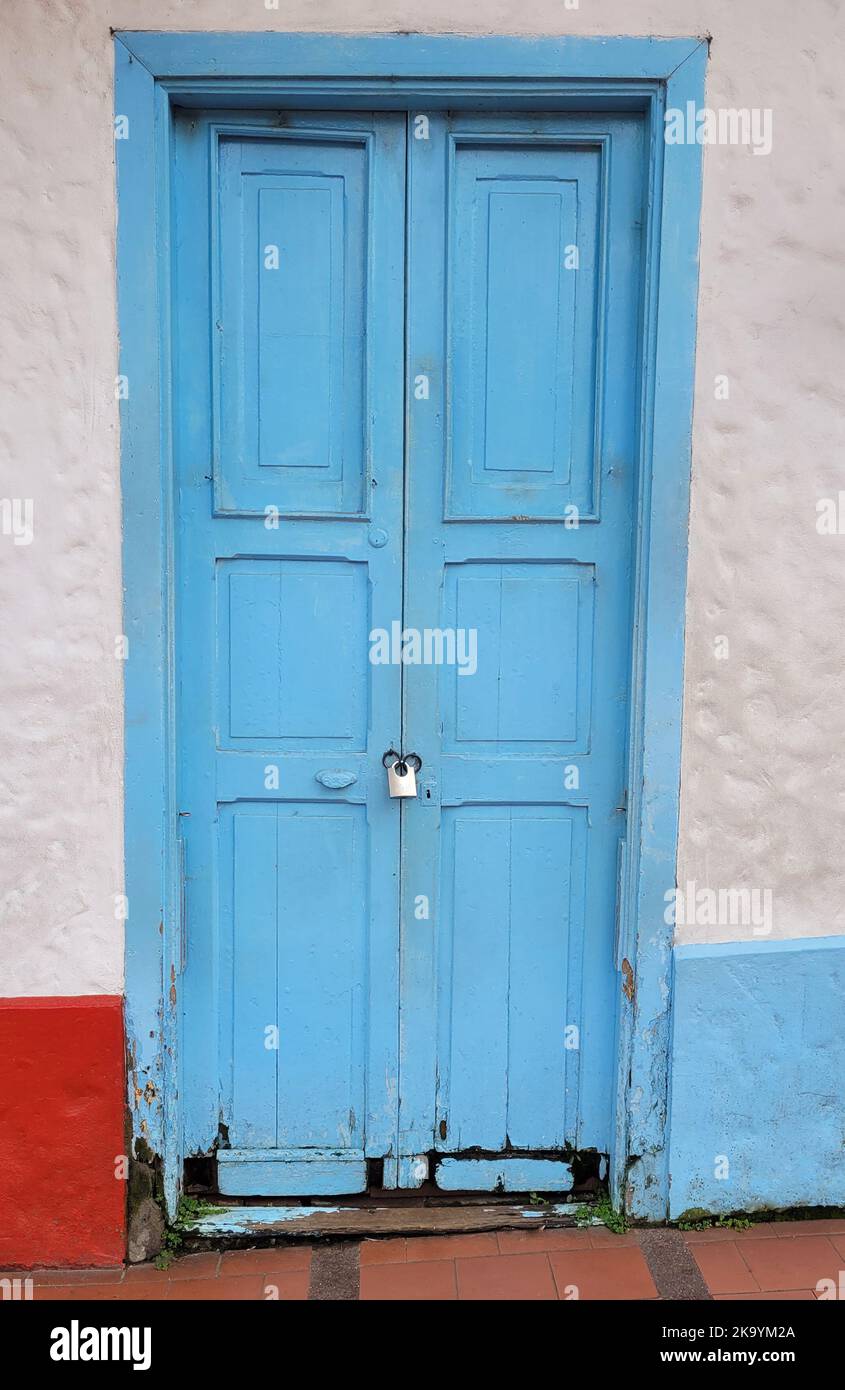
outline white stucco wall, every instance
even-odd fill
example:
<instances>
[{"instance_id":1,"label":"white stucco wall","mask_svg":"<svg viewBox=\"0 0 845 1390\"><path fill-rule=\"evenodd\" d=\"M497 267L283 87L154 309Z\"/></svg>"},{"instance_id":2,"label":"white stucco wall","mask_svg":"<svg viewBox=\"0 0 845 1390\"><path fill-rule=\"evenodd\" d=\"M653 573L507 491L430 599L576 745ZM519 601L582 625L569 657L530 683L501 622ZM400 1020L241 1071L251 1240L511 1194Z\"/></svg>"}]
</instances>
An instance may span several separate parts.
<instances>
[{"instance_id":1,"label":"white stucco wall","mask_svg":"<svg viewBox=\"0 0 845 1390\"><path fill-rule=\"evenodd\" d=\"M0 535L0 995L116 992L122 985L123 932L113 902L122 889L122 671L113 646L121 627L119 444L113 385L116 368L111 28L285 30L713 35L708 104L773 108L775 148L766 159L732 147L706 150L688 610L680 878L715 888L747 885L774 890L774 936L820 935L845 930L845 539L816 534L816 500L843 487L843 127L843 19L839 0L586 0L574 11L561 0L320 0L279 0L278 11L252 0L4 0L0 14L0 200L2 340L0 347L0 496L34 499L34 540L26 547ZM749 929L683 928L685 940L749 936ZM730 400L714 399L715 375L729 376ZM729 638L729 658L716 656L721 636Z\"/></svg>"}]
</instances>

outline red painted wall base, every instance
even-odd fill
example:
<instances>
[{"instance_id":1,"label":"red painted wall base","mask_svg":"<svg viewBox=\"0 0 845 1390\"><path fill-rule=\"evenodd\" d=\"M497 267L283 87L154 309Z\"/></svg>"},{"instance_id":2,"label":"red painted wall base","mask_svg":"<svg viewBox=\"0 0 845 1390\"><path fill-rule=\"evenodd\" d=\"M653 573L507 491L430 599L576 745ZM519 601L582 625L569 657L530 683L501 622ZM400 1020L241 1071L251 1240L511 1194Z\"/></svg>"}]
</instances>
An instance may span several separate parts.
<instances>
[{"instance_id":1,"label":"red painted wall base","mask_svg":"<svg viewBox=\"0 0 845 1390\"><path fill-rule=\"evenodd\" d=\"M125 1248L125 1181L123 1176L125 1076L122 1000L119 996L83 996L71 998L0 998L0 1268L109 1266L123 1263Z\"/></svg>"}]
</instances>

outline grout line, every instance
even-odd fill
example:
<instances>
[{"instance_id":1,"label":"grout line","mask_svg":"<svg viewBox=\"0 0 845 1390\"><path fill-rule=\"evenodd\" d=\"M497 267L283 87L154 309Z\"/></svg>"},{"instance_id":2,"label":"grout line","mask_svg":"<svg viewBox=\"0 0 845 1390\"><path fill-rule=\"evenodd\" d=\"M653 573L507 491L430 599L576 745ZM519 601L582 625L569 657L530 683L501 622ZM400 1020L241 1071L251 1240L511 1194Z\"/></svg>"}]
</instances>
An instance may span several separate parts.
<instances>
[{"instance_id":1,"label":"grout line","mask_svg":"<svg viewBox=\"0 0 845 1390\"><path fill-rule=\"evenodd\" d=\"M746 1269L760 1292L763 1292L759 1281L750 1266L748 1261L742 1252L741 1243L737 1241L733 1241L732 1243Z\"/></svg>"},{"instance_id":2,"label":"grout line","mask_svg":"<svg viewBox=\"0 0 845 1390\"><path fill-rule=\"evenodd\" d=\"M637 1243L643 1254L661 1300L711 1300L712 1296L690 1248L679 1231L668 1229L649 1229L636 1232Z\"/></svg>"}]
</instances>

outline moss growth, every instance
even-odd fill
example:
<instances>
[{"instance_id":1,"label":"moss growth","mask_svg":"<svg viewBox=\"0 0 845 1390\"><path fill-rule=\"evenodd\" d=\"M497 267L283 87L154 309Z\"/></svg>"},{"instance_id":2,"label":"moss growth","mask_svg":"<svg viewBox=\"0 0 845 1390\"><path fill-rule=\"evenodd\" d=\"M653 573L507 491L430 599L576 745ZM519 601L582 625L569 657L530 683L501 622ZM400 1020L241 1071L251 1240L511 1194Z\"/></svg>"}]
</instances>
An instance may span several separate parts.
<instances>
[{"instance_id":1,"label":"moss growth","mask_svg":"<svg viewBox=\"0 0 845 1390\"><path fill-rule=\"evenodd\" d=\"M715 1229L747 1230L758 1224L777 1222L794 1222L824 1218L845 1216L845 1209L837 1207L798 1207L785 1210L771 1211L737 1212L716 1216L702 1208L692 1208L685 1210L674 1224L682 1231L697 1231Z\"/></svg>"},{"instance_id":2,"label":"moss growth","mask_svg":"<svg viewBox=\"0 0 845 1390\"><path fill-rule=\"evenodd\" d=\"M606 1198L580 1211L576 1217L576 1225L583 1227L594 1225L600 1223L615 1234L624 1234L627 1229L627 1225L624 1214L615 1210Z\"/></svg>"},{"instance_id":3,"label":"moss growth","mask_svg":"<svg viewBox=\"0 0 845 1390\"><path fill-rule=\"evenodd\" d=\"M183 1246L185 1234L202 1216L217 1211L216 1207L200 1200L183 1196L180 1199L176 1216L173 1222L166 1227L163 1240L163 1248L155 1261L156 1268L167 1269Z\"/></svg>"}]
</instances>

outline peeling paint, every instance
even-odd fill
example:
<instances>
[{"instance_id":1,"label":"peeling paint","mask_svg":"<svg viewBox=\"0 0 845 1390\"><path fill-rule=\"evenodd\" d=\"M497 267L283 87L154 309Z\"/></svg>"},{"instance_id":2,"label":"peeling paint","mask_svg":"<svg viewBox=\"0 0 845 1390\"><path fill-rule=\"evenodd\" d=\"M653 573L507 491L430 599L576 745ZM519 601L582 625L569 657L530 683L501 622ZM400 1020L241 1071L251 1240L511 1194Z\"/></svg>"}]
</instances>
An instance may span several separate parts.
<instances>
[{"instance_id":1,"label":"peeling paint","mask_svg":"<svg viewBox=\"0 0 845 1390\"><path fill-rule=\"evenodd\" d=\"M222 1207L216 1211L186 1222L186 1229L194 1236L211 1237L273 1235L274 1231L281 1233L293 1226L306 1222L317 1228L326 1216L356 1215L355 1208L324 1206L251 1206L247 1207ZM509 1214L517 1210L520 1219L533 1223L545 1224L551 1219L572 1218L585 1207L580 1203L553 1203L539 1208L506 1208ZM379 1226L379 1234L385 1234L383 1223L386 1209L376 1208L368 1212ZM479 1209L486 1216L501 1217L503 1208L490 1206Z\"/></svg>"},{"instance_id":2,"label":"peeling paint","mask_svg":"<svg viewBox=\"0 0 845 1390\"><path fill-rule=\"evenodd\" d=\"M217 1235L236 1234L250 1234L277 1226L283 1226L310 1218L338 1212L341 1208L324 1206L316 1207L295 1206L289 1207L273 1206L267 1207L252 1206L237 1208L221 1208L219 1212L203 1216L193 1223L189 1223L191 1231L197 1234Z\"/></svg>"},{"instance_id":3,"label":"peeling paint","mask_svg":"<svg viewBox=\"0 0 845 1390\"><path fill-rule=\"evenodd\" d=\"M633 1002L635 994L635 988L634 973L629 961L625 958L622 962L621 968L624 979L622 990L629 1003Z\"/></svg>"}]
</instances>

